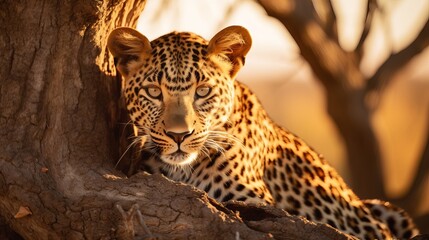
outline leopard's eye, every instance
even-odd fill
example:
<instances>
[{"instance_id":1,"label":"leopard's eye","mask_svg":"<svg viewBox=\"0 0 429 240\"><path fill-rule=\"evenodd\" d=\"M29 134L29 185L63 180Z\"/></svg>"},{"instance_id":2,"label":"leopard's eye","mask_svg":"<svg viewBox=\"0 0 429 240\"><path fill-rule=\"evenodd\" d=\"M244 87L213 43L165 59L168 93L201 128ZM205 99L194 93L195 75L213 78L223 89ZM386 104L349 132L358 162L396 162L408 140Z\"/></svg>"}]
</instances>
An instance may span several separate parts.
<instances>
[{"instance_id":1,"label":"leopard's eye","mask_svg":"<svg viewBox=\"0 0 429 240\"><path fill-rule=\"evenodd\" d=\"M211 88L207 86L201 86L196 89L196 96L200 98L201 98L205 97L209 95L211 91Z\"/></svg>"},{"instance_id":2,"label":"leopard's eye","mask_svg":"<svg viewBox=\"0 0 429 240\"><path fill-rule=\"evenodd\" d=\"M159 99L161 97L162 93L160 88L156 86L148 86L150 87L146 87L145 90L148 95L153 98Z\"/></svg>"}]
</instances>

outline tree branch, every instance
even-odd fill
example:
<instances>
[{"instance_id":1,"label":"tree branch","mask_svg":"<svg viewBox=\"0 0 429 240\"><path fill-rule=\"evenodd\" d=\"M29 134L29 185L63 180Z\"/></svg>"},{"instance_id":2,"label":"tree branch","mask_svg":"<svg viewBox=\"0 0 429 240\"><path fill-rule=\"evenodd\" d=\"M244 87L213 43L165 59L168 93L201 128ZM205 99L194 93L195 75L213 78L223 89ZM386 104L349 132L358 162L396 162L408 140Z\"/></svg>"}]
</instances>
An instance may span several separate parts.
<instances>
[{"instance_id":1,"label":"tree branch","mask_svg":"<svg viewBox=\"0 0 429 240\"><path fill-rule=\"evenodd\" d=\"M377 9L378 9L378 5L376 0L368 0L366 10L366 15L365 17L363 30L355 51L358 62L361 62L363 55L363 50L364 44L370 31L372 24L374 14Z\"/></svg>"},{"instance_id":2,"label":"tree branch","mask_svg":"<svg viewBox=\"0 0 429 240\"><path fill-rule=\"evenodd\" d=\"M229 209L239 213L240 216L249 227L256 230L264 232L268 232L273 235L274 239L297 239L318 240L322 239L339 240L352 240L357 238L340 232L336 229L328 225L311 222L303 217L289 215L288 213L283 210L266 206L249 204L249 205L239 202L234 201L230 202L227 202L225 206Z\"/></svg>"},{"instance_id":3,"label":"tree branch","mask_svg":"<svg viewBox=\"0 0 429 240\"><path fill-rule=\"evenodd\" d=\"M337 18L334 10L332 4L331 0L321 0L317 1L313 1L314 6L318 16L319 16L320 22L324 29L326 34L332 39L338 42L338 41Z\"/></svg>"},{"instance_id":4,"label":"tree branch","mask_svg":"<svg viewBox=\"0 0 429 240\"><path fill-rule=\"evenodd\" d=\"M15 166L8 162L4 162L1 169L0 176L6 182L1 182L1 186L9 186L6 192L2 192L0 199L1 210L0 214L8 219L8 224L25 239L62 239L74 237L79 238L104 239L128 239L124 236L129 235L130 223L120 218L120 212L113 206L118 205L127 210L137 203L149 230L163 239L203 238L207 236L217 236L221 239L232 239L238 231L244 239L268 239L267 234L249 229L233 212L226 210L215 202L208 199L206 194L191 187L180 183L175 183L159 175L150 175L142 174L136 175L129 179L124 178L107 168L90 171L94 166L84 164L68 168L69 172L85 172L84 175L76 175L74 181L75 185L71 186L66 182L61 183L59 179L54 178L51 174L35 172L31 175L22 176L15 174L25 167L32 169L37 169L39 164L28 162ZM19 206L26 206L34 213L29 216L17 219L12 218ZM65 185L69 188L66 193L59 188L54 187L48 182L56 182L58 186ZM42 181L50 189L45 189L40 185ZM202 218L211 224L200 224ZM140 236L137 228L132 236ZM28 187L34 191L22 191Z\"/></svg>"},{"instance_id":5,"label":"tree branch","mask_svg":"<svg viewBox=\"0 0 429 240\"><path fill-rule=\"evenodd\" d=\"M364 79L355 60L348 55L339 45L338 43L327 34L317 19L314 8L311 0L291 0L281 1L284 6L282 9L277 5L280 1L264 0L259 0L260 4L264 7L268 14L280 20L290 33L299 47L302 55L309 64L319 79L325 86L332 87L336 87L345 91L353 89L358 89L362 87L364 83Z\"/></svg>"},{"instance_id":6,"label":"tree branch","mask_svg":"<svg viewBox=\"0 0 429 240\"><path fill-rule=\"evenodd\" d=\"M412 43L402 50L397 53L392 54L378 69L374 75L368 80L366 88L366 93L374 93L380 95L385 88L394 78L393 76L403 69L403 66L406 64L417 55L424 51L428 47L429 43L429 21L427 21L418 35Z\"/></svg>"}]
</instances>

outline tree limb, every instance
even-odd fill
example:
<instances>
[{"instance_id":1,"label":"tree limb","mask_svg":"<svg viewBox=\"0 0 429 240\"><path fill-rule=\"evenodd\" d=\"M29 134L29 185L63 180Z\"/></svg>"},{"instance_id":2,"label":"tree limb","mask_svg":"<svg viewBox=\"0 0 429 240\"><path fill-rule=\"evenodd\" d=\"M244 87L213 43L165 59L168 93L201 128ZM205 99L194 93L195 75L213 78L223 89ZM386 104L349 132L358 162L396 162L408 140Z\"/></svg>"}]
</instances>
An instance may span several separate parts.
<instances>
[{"instance_id":1,"label":"tree limb","mask_svg":"<svg viewBox=\"0 0 429 240\"><path fill-rule=\"evenodd\" d=\"M429 43L429 19L425 24L420 32L413 42L405 48L398 52L391 55L378 69L373 76L369 79L367 83L366 90L367 94L374 93L380 95L385 88L394 78L393 76L403 69L403 66L408 63L417 55L424 51L428 47Z\"/></svg>"},{"instance_id":2,"label":"tree limb","mask_svg":"<svg viewBox=\"0 0 429 240\"><path fill-rule=\"evenodd\" d=\"M276 5L280 2L278 1L264 0L259 1L270 16L277 18L287 29L299 47L303 57L308 62L318 78L325 86L342 88L345 91L353 89L358 89L362 87L364 83L364 79L355 60L348 55L339 45L338 43L327 34L317 19L314 8L311 0L289 0L281 1L285 5L284 10Z\"/></svg>"},{"instance_id":3,"label":"tree limb","mask_svg":"<svg viewBox=\"0 0 429 240\"><path fill-rule=\"evenodd\" d=\"M227 202L226 207L234 211L238 212L243 221L251 228L263 232L270 232L275 239L296 239L319 240L323 239L338 240L348 240L357 239L355 237L342 233L328 225L315 223L309 221L302 217L292 216L283 210L266 206L248 204L232 201L234 202Z\"/></svg>"},{"instance_id":4,"label":"tree limb","mask_svg":"<svg viewBox=\"0 0 429 240\"><path fill-rule=\"evenodd\" d=\"M363 25L364 25L362 33L358 43L355 50L356 56L359 62L361 62L363 55L363 50L364 44L369 34L372 25L374 13L378 8L378 4L376 0L368 0L366 8L366 14L365 19Z\"/></svg>"},{"instance_id":5,"label":"tree limb","mask_svg":"<svg viewBox=\"0 0 429 240\"><path fill-rule=\"evenodd\" d=\"M322 25L327 35L332 39L337 42L338 42L338 37L337 20L335 12L333 8L332 3L330 0L321 0L317 1L314 1L313 3L316 9L316 11L319 17L321 25Z\"/></svg>"}]
</instances>

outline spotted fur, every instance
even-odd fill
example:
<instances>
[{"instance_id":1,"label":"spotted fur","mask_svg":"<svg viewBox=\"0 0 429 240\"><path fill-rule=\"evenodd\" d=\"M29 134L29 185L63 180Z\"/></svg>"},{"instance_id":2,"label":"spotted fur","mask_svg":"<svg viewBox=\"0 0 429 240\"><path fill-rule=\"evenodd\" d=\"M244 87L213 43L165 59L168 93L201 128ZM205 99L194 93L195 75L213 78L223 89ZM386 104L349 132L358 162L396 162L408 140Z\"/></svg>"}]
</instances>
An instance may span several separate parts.
<instances>
[{"instance_id":1,"label":"spotted fur","mask_svg":"<svg viewBox=\"0 0 429 240\"><path fill-rule=\"evenodd\" d=\"M264 203L284 209L292 214L303 216L310 220L328 224L346 233L366 239L408 238L418 233L410 217L402 210L384 202L360 200L331 166L301 139L273 122L269 117L256 97L246 86L235 80L236 74L243 65L245 57L251 46L251 37L245 28L233 26L220 31L209 42L194 33L174 32L151 41L131 28L119 28L112 32L108 41L108 48L118 61L117 68L124 78L124 93L128 110L136 132L136 140L150 156L142 162L142 169L152 173L162 173L171 179L193 185L220 201L237 200L256 203Z\"/></svg>"}]
</instances>

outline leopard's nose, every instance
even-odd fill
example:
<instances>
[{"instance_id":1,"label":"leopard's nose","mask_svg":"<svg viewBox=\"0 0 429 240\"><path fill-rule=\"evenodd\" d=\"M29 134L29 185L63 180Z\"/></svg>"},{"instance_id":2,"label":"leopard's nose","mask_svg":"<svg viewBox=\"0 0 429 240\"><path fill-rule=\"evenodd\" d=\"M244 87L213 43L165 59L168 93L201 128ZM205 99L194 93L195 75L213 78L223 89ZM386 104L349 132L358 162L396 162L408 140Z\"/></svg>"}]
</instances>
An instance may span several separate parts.
<instances>
[{"instance_id":1,"label":"leopard's nose","mask_svg":"<svg viewBox=\"0 0 429 240\"><path fill-rule=\"evenodd\" d=\"M185 138L189 137L195 131L191 130L193 131L178 132L168 131L164 131L166 135L172 139L179 145L183 142Z\"/></svg>"}]
</instances>

